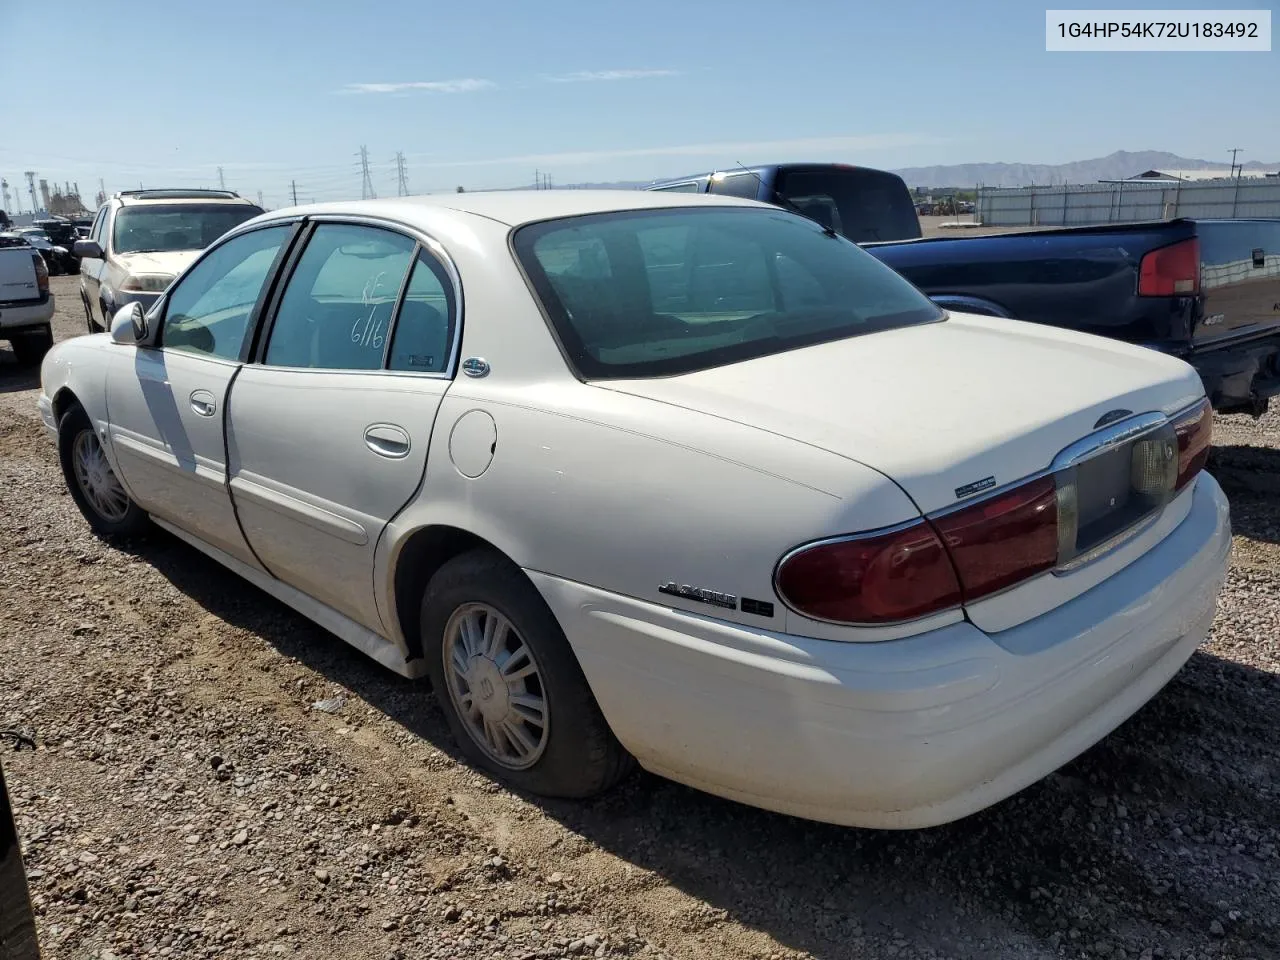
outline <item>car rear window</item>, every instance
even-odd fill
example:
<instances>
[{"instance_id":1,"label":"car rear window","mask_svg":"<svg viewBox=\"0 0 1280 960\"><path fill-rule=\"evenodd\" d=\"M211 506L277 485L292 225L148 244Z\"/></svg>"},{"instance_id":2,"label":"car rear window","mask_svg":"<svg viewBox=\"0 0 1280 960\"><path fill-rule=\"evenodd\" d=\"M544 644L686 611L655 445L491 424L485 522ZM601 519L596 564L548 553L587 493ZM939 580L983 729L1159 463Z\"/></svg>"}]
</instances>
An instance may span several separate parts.
<instances>
[{"instance_id":1,"label":"car rear window","mask_svg":"<svg viewBox=\"0 0 1280 960\"><path fill-rule=\"evenodd\" d=\"M514 233L513 246L571 364L583 379L637 378L680 374L866 333L941 320L944 312L898 274L844 238L830 235L808 219L780 210L691 207L589 215L530 224Z\"/></svg>"},{"instance_id":2,"label":"car rear window","mask_svg":"<svg viewBox=\"0 0 1280 960\"><path fill-rule=\"evenodd\" d=\"M858 243L915 239L922 235L910 194L902 180L895 175L882 171L855 168L843 169L791 170L784 168L779 171L776 185L777 195L801 211Z\"/></svg>"}]
</instances>

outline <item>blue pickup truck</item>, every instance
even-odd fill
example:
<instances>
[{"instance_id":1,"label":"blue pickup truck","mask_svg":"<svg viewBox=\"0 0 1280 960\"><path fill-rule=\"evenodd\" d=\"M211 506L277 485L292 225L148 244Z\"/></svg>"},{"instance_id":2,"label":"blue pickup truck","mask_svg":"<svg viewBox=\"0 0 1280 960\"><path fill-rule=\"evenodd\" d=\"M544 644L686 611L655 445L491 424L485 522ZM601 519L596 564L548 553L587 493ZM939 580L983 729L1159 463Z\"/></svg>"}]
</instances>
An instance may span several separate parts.
<instances>
[{"instance_id":1,"label":"blue pickup truck","mask_svg":"<svg viewBox=\"0 0 1280 960\"><path fill-rule=\"evenodd\" d=\"M654 183L648 190L710 193L751 198L795 210L859 244L948 309L1037 322L1110 337L1179 356L1198 370L1216 410L1260 415L1280 389L1280 220L1174 220L1054 229L989 236L923 238L910 194L902 179L888 172L846 165L791 163L729 169Z\"/></svg>"}]
</instances>

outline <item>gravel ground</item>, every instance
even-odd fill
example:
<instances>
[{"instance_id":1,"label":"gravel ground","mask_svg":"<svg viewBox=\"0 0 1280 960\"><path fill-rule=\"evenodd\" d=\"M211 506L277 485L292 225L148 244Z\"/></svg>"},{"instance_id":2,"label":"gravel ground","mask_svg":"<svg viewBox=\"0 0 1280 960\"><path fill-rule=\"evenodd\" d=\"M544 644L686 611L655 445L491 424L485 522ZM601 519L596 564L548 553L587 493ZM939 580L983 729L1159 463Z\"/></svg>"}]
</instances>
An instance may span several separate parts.
<instances>
[{"instance_id":1,"label":"gravel ground","mask_svg":"<svg viewBox=\"0 0 1280 960\"><path fill-rule=\"evenodd\" d=\"M114 548L93 537L75 510L34 410L37 381L0 348L0 725L32 732L40 749L5 753L45 951L49 958L252 957L364 958L625 956L787 958L1280 957L1280 640L1280 416L1219 418L1214 464L1232 497L1237 536L1232 571L1211 638L1166 690L1121 729L1059 773L991 810L946 827L911 834L841 829L759 812L639 773L598 801L582 804L536 801L508 792L460 763L426 688L390 674L178 541L159 533L145 543ZM84 331L74 279L56 278L59 338Z\"/></svg>"}]
</instances>

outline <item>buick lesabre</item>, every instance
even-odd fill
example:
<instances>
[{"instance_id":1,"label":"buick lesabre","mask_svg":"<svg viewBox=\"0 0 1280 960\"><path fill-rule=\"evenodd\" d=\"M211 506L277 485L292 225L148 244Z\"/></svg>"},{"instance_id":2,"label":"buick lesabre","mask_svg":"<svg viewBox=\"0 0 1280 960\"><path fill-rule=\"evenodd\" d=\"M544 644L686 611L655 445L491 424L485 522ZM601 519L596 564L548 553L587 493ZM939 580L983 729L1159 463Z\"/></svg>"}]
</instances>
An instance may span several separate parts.
<instances>
[{"instance_id":1,"label":"buick lesabre","mask_svg":"<svg viewBox=\"0 0 1280 960\"><path fill-rule=\"evenodd\" d=\"M113 537L163 527L405 677L427 675L463 753L488 773L535 794L583 797L610 787L634 761L658 774L749 804L842 824L903 828L956 820L1025 788L1095 743L1161 690L1203 640L1214 614L1231 540L1227 501L1205 466L1212 418L1200 379L1185 362L1133 346L1052 328L946 311L854 244L809 219L749 200L641 192L541 191L336 203L268 212L220 237L150 307L119 310L108 332L59 343L43 361L40 411L59 452L70 492L94 530Z\"/></svg>"}]
</instances>

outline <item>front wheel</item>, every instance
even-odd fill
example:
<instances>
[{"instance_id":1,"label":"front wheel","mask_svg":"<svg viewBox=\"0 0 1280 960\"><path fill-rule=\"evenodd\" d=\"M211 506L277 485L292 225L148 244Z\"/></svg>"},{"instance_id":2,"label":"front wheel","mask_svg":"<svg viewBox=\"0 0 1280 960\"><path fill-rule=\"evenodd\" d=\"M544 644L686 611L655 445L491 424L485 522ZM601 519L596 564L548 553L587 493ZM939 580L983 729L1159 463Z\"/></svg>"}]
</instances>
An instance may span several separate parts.
<instances>
[{"instance_id":1,"label":"front wheel","mask_svg":"<svg viewBox=\"0 0 1280 960\"><path fill-rule=\"evenodd\" d=\"M609 729L558 622L522 571L503 557L484 549L454 557L435 574L424 593L420 619L425 654L434 691L458 744L471 762L518 789L545 796L586 797L602 792L619 780L629 769L630 758Z\"/></svg>"},{"instance_id":2,"label":"front wheel","mask_svg":"<svg viewBox=\"0 0 1280 960\"><path fill-rule=\"evenodd\" d=\"M71 496L93 530L103 536L127 536L142 533L148 525L148 516L127 494L107 459L98 437L85 411L77 404L64 414L59 424L58 446L62 470Z\"/></svg>"}]
</instances>

